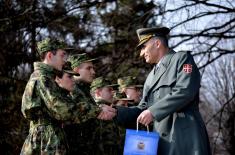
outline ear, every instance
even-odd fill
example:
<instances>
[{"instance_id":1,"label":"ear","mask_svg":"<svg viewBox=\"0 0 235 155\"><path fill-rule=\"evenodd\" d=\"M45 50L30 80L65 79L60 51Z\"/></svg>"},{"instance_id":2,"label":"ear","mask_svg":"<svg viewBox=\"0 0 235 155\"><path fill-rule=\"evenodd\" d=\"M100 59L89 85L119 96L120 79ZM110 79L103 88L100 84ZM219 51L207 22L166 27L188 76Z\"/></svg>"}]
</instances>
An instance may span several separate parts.
<instances>
[{"instance_id":1,"label":"ear","mask_svg":"<svg viewBox=\"0 0 235 155\"><path fill-rule=\"evenodd\" d=\"M99 88L95 90L96 96L100 97L101 95L101 88Z\"/></svg>"},{"instance_id":2,"label":"ear","mask_svg":"<svg viewBox=\"0 0 235 155\"><path fill-rule=\"evenodd\" d=\"M60 84L60 78L56 76L55 81L56 81L59 86Z\"/></svg>"},{"instance_id":3,"label":"ear","mask_svg":"<svg viewBox=\"0 0 235 155\"><path fill-rule=\"evenodd\" d=\"M53 53L49 51L48 53L47 51L46 58L47 60L51 60Z\"/></svg>"},{"instance_id":4,"label":"ear","mask_svg":"<svg viewBox=\"0 0 235 155\"><path fill-rule=\"evenodd\" d=\"M158 39L156 39L154 43L155 43L156 47L159 48L161 44L161 41Z\"/></svg>"},{"instance_id":5,"label":"ear","mask_svg":"<svg viewBox=\"0 0 235 155\"><path fill-rule=\"evenodd\" d=\"M73 70L74 72L79 73L80 70L79 67L75 67Z\"/></svg>"}]
</instances>

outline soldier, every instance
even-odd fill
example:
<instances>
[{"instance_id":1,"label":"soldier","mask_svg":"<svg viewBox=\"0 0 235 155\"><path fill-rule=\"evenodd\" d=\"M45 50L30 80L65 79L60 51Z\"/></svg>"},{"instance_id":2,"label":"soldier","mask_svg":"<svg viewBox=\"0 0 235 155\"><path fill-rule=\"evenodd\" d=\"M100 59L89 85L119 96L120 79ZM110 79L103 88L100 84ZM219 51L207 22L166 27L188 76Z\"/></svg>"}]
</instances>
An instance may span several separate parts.
<instances>
[{"instance_id":1,"label":"soldier","mask_svg":"<svg viewBox=\"0 0 235 155\"><path fill-rule=\"evenodd\" d=\"M91 91L93 95L94 93L94 97L97 104L98 102L98 104L104 101L105 104L111 106L113 104L114 98L113 99L114 95L114 92L113 87L117 86L117 84L111 84L110 81L102 77L99 77L97 78L92 82L91 87Z\"/></svg>"},{"instance_id":2,"label":"soldier","mask_svg":"<svg viewBox=\"0 0 235 155\"><path fill-rule=\"evenodd\" d=\"M62 126L63 122L77 123L81 123L81 112L80 108L76 106L75 102L73 101L71 97L64 93L64 89L60 88L55 81L55 76L62 76L62 67L64 64L67 57L66 51L66 47L64 43L58 40L47 38L37 44L38 51L42 62L34 62L34 71L31 75L29 80L26 86L22 99L22 105L21 109L24 117L30 121L30 125L29 134L26 139L22 148L21 153L23 155L51 154L68 154L68 147ZM95 117L97 117L101 110L97 108Z\"/></svg>"},{"instance_id":3,"label":"soldier","mask_svg":"<svg viewBox=\"0 0 235 155\"><path fill-rule=\"evenodd\" d=\"M115 106L123 106L128 107L132 105L133 105L134 100L130 99L131 98L127 98L126 94L122 92L116 92L114 97L115 99Z\"/></svg>"},{"instance_id":4,"label":"soldier","mask_svg":"<svg viewBox=\"0 0 235 155\"><path fill-rule=\"evenodd\" d=\"M127 77L119 78L118 81L120 91L125 93L127 97L128 98L133 100L134 101L132 105L130 103L129 106L134 106L138 105L141 99L141 95L142 95L141 91L143 87L143 85L138 84L137 81L136 77L130 76L125 76Z\"/></svg>"},{"instance_id":5,"label":"soldier","mask_svg":"<svg viewBox=\"0 0 235 155\"><path fill-rule=\"evenodd\" d=\"M66 57L65 47L64 43L57 40L50 39L48 38L38 43L38 51L40 55L42 62L34 62L34 71L31 76L26 86L22 99L22 107L21 109L24 117L30 120L30 127L29 134L23 146L21 153L22 155L37 154L66 154L68 150L67 144L61 126L62 122L66 120L72 119L72 109L74 105L72 99L65 96L61 96L61 90L56 84L54 80L56 73L56 69L61 70L62 66L65 62L67 55Z\"/></svg>"},{"instance_id":6,"label":"soldier","mask_svg":"<svg viewBox=\"0 0 235 155\"><path fill-rule=\"evenodd\" d=\"M143 97L138 107L127 108L119 107L117 114L118 114L117 119L120 122L136 121L147 126L150 122L154 122L154 130L160 134L160 139L158 149L158 154L165 155L183 155L181 154L193 155L198 154L203 155L207 155L211 154L209 141L205 125L200 114L198 105L199 101L200 75L199 69L196 65L192 56L189 52L176 52L168 47L168 41L167 36L170 30L165 27L160 27L156 28L148 28L138 29L137 32L139 39L139 43L137 47L141 51L139 55L145 58L146 63L154 64L154 67L146 79L143 90Z\"/></svg>"},{"instance_id":7,"label":"soldier","mask_svg":"<svg viewBox=\"0 0 235 155\"><path fill-rule=\"evenodd\" d=\"M121 139L119 129L115 122L111 120L109 121L104 121L100 120L99 123L99 127L97 127L95 133L97 148L96 150L96 154L105 155L117 155L122 154L121 147ZM94 95L97 104L100 105L104 104L107 105L111 106L113 104L114 98L113 99L114 94L113 87L118 85L117 84L113 84L108 80L102 77L98 77L92 82L91 86L91 90Z\"/></svg>"},{"instance_id":8,"label":"soldier","mask_svg":"<svg viewBox=\"0 0 235 155\"><path fill-rule=\"evenodd\" d=\"M79 76L79 74L73 71L69 63L68 62L63 65L63 66L61 75L57 75L55 80L59 86L65 90L67 91L65 91L66 93L64 94L68 94L71 93L74 89L75 84L73 76Z\"/></svg>"},{"instance_id":9,"label":"soldier","mask_svg":"<svg viewBox=\"0 0 235 155\"><path fill-rule=\"evenodd\" d=\"M137 106L139 103L141 99L143 85L138 84L136 77L131 76L127 76L118 79L119 89L122 92L126 94L127 98L131 99L133 100L128 102L128 107ZM126 126L124 127L127 127L125 128L136 129L136 124L135 122L131 122ZM144 130L147 128L139 124L139 128L140 130ZM152 131L153 125L153 123L149 124L149 130Z\"/></svg>"},{"instance_id":10,"label":"soldier","mask_svg":"<svg viewBox=\"0 0 235 155\"><path fill-rule=\"evenodd\" d=\"M121 106L128 107L133 106L133 104L134 100L133 100L129 98L128 99L125 93L123 93L117 92L115 95L115 106ZM126 128L133 129L137 128L136 127L136 123L134 122L135 123L131 122L133 123L129 123L129 125L124 126L126 127L120 126L118 126L119 131L120 135L119 141L121 148L121 152L123 152L124 144L125 140Z\"/></svg>"},{"instance_id":11,"label":"soldier","mask_svg":"<svg viewBox=\"0 0 235 155\"><path fill-rule=\"evenodd\" d=\"M96 111L97 105L90 93L90 86L95 76L95 73L92 61L96 60L97 59L92 59L87 56L87 54L83 53L85 54L70 55L68 60L71 64L73 71L80 74L80 76L76 76L75 79L75 87L73 93L72 91L72 96L75 101L86 101L86 105L88 113L93 113ZM68 125L65 126L65 131L67 135L68 139L69 147L70 145L71 154L87 155L91 155L96 154L96 150L92 148L97 145L94 141L95 141L95 137L92 136L94 136L95 128L99 125L98 120L94 117L95 118L84 121L80 124ZM102 113L98 116L103 116L105 117L107 115ZM116 110L110 107L110 111L114 111ZM101 108L105 107L103 104ZM110 115L114 115L114 112L113 114Z\"/></svg>"}]
</instances>

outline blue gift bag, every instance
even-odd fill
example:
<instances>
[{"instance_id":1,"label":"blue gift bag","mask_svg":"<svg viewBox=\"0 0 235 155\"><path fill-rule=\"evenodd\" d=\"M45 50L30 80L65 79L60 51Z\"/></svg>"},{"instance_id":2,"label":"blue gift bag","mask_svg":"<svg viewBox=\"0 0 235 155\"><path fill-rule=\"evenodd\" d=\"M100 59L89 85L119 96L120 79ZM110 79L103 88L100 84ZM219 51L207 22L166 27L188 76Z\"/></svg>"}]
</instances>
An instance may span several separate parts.
<instances>
[{"instance_id":1,"label":"blue gift bag","mask_svg":"<svg viewBox=\"0 0 235 155\"><path fill-rule=\"evenodd\" d=\"M124 155L157 155L157 151L159 139L159 134L156 132L143 131L139 131L137 126L137 130L127 129L126 132L124 150Z\"/></svg>"}]
</instances>

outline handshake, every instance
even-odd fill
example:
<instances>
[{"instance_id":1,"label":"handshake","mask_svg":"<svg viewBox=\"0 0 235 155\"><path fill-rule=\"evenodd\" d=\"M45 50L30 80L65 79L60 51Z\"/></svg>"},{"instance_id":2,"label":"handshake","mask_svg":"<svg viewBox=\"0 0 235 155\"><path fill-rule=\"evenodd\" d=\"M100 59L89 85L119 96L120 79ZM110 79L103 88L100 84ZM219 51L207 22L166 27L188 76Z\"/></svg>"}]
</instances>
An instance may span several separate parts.
<instances>
[{"instance_id":1,"label":"handshake","mask_svg":"<svg viewBox=\"0 0 235 155\"><path fill-rule=\"evenodd\" d=\"M103 120L112 120L114 116L115 117L117 113L117 110L114 108L110 106L103 104L99 105L99 106L101 109L101 111L97 118Z\"/></svg>"},{"instance_id":2,"label":"handshake","mask_svg":"<svg viewBox=\"0 0 235 155\"><path fill-rule=\"evenodd\" d=\"M129 113L131 114L127 117L124 118L128 120L130 120L135 122L136 121L146 126L148 126L154 120L154 116L153 115L149 109L141 110L137 108L125 108L125 111L118 111L120 112L124 112L129 114ZM101 111L97 118L103 120L112 120L117 114L117 110L114 108L110 106L102 104L101 106L100 104ZM130 116L130 118L128 118L129 116ZM121 113L120 115L122 115ZM127 120L123 120L125 121Z\"/></svg>"}]
</instances>

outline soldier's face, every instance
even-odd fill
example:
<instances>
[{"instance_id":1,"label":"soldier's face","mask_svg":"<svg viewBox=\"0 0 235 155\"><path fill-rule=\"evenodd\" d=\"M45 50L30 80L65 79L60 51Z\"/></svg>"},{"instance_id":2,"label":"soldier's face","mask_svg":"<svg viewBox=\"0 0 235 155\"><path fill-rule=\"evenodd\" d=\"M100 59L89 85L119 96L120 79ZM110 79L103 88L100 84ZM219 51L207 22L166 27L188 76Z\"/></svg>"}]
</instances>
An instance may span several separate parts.
<instances>
[{"instance_id":1,"label":"soldier's face","mask_svg":"<svg viewBox=\"0 0 235 155\"><path fill-rule=\"evenodd\" d=\"M56 81L59 86L71 92L74 88L75 83L72 75L67 73L64 73L62 77L63 78L56 77Z\"/></svg>"},{"instance_id":2,"label":"soldier's face","mask_svg":"<svg viewBox=\"0 0 235 155\"><path fill-rule=\"evenodd\" d=\"M66 51L62 50L63 49L58 49L55 55L53 54L51 54L50 61L51 59L51 63L53 67L59 70L62 70L62 66L65 64L67 57Z\"/></svg>"},{"instance_id":3,"label":"soldier's face","mask_svg":"<svg viewBox=\"0 0 235 155\"><path fill-rule=\"evenodd\" d=\"M139 102L141 97L141 91L138 89L134 87L129 87L125 88L125 93L127 97L128 98L134 100L135 102Z\"/></svg>"},{"instance_id":4,"label":"soldier's face","mask_svg":"<svg viewBox=\"0 0 235 155\"><path fill-rule=\"evenodd\" d=\"M159 46L159 40L151 39L148 41L142 46L140 56L143 56L145 58L146 62L151 64L156 63L157 63L157 61L159 58L159 50L158 52Z\"/></svg>"},{"instance_id":5,"label":"soldier's face","mask_svg":"<svg viewBox=\"0 0 235 155\"><path fill-rule=\"evenodd\" d=\"M102 99L108 101L108 102L112 102L113 100L113 98L114 92L112 87L102 87L104 88L100 88L100 92L99 93L101 94L99 94Z\"/></svg>"},{"instance_id":6,"label":"soldier's face","mask_svg":"<svg viewBox=\"0 0 235 155\"><path fill-rule=\"evenodd\" d=\"M123 106L127 107L128 105L128 101L120 100L118 101L117 101L116 105L119 106Z\"/></svg>"},{"instance_id":7,"label":"soldier's face","mask_svg":"<svg viewBox=\"0 0 235 155\"><path fill-rule=\"evenodd\" d=\"M89 83L91 83L95 77L95 72L94 67L92 63L93 62L84 62L86 63L82 63L79 67L76 68L78 69L74 70L80 74L79 78L83 81Z\"/></svg>"}]
</instances>

